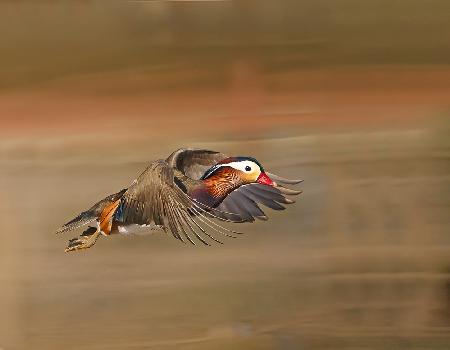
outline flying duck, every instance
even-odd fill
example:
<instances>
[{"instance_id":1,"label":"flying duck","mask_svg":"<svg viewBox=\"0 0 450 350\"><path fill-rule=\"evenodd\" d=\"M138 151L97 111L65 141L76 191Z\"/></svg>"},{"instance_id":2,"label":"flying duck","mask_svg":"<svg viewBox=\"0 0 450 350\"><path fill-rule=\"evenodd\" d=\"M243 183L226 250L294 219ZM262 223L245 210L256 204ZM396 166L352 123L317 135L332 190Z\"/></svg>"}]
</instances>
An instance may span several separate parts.
<instances>
[{"instance_id":1,"label":"flying duck","mask_svg":"<svg viewBox=\"0 0 450 350\"><path fill-rule=\"evenodd\" d=\"M264 205L275 210L285 210L283 204L295 203L288 196L297 195L302 192L282 186L297 184L303 180L291 180L266 172L261 164L252 157L231 157L219 152L201 149L183 149L175 150L167 159L153 161L130 186L103 199L58 229L57 234L73 230L89 224L96 224L86 229L80 236L69 241L66 252L82 250L93 246L100 235L107 236L116 233L128 234L160 229L171 232L174 237L183 242L189 242L195 245L196 241L208 245L210 240L221 243L216 234L233 237L239 232L220 225L217 220L236 223L253 222L255 218L267 221L267 217L259 205Z\"/></svg>"}]
</instances>

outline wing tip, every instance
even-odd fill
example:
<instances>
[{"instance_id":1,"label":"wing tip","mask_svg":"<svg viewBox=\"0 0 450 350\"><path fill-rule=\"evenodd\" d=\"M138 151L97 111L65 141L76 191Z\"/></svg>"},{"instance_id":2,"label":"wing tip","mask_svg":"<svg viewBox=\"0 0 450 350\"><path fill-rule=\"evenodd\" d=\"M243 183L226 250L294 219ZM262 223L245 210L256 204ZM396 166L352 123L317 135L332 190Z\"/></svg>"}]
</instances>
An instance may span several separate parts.
<instances>
[{"instance_id":1,"label":"wing tip","mask_svg":"<svg viewBox=\"0 0 450 350\"><path fill-rule=\"evenodd\" d=\"M276 186L280 186L280 184L282 184L287 185L285 184L292 185L296 185L301 183L305 181L304 180L300 180L298 179L294 180L290 180L286 179L285 181L279 179L275 181L273 181L276 188Z\"/></svg>"},{"instance_id":2,"label":"wing tip","mask_svg":"<svg viewBox=\"0 0 450 350\"><path fill-rule=\"evenodd\" d=\"M275 174L267 172L267 174L270 178L276 182L279 182L283 184L288 184L295 185L300 183L304 181L303 179L290 179L284 178Z\"/></svg>"},{"instance_id":3,"label":"wing tip","mask_svg":"<svg viewBox=\"0 0 450 350\"><path fill-rule=\"evenodd\" d=\"M273 187L277 189L284 195L298 195L303 193L303 190L296 190L289 188L284 187L280 185L275 186Z\"/></svg>"}]
</instances>

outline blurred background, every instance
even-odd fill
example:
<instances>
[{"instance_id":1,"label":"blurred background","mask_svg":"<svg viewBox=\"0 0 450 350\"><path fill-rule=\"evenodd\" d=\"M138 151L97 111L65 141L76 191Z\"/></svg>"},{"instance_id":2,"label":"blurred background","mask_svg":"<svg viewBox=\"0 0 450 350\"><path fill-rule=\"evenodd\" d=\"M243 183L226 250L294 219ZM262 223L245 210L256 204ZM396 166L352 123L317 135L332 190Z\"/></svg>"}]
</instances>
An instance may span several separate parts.
<instances>
[{"instance_id":1,"label":"blurred background","mask_svg":"<svg viewBox=\"0 0 450 350\"><path fill-rule=\"evenodd\" d=\"M0 6L0 257L0 349L18 349L446 349L450 348L450 6L447 0L370 0L289 0L181 1L29 1L1 1ZM190 247L160 233L144 237L114 237L100 240L94 248L79 253L64 254L65 243L79 232L55 237L54 230L104 196L127 186L154 159L163 158L182 146L214 149L233 155L253 155L270 171L284 176L304 179L302 196L284 212L266 211L271 220L239 227L247 235L214 247Z\"/></svg>"}]
</instances>

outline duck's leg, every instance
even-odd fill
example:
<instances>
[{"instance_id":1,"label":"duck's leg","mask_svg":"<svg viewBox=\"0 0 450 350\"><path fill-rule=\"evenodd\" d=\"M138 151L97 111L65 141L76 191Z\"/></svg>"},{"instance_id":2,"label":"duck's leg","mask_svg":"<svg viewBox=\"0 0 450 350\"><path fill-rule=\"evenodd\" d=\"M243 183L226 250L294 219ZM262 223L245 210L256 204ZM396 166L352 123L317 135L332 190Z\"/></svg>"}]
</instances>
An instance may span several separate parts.
<instances>
[{"instance_id":1,"label":"duck's leg","mask_svg":"<svg viewBox=\"0 0 450 350\"><path fill-rule=\"evenodd\" d=\"M85 249L89 248L95 244L97 240L101 233L99 227L95 228L96 227L90 227L85 231L78 237L69 240L68 246L66 247L65 252L69 252L79 250Z\"/></svg>"}]
</instances>

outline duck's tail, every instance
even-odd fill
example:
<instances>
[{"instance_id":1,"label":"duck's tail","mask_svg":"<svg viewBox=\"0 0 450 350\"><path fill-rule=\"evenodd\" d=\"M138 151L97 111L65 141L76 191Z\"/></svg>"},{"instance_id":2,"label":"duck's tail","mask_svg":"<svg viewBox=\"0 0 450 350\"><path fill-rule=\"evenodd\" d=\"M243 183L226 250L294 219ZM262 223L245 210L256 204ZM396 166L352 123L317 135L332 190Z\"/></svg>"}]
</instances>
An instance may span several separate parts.
<instances>
[{"instance_id":1,"label":"duck's tail","mask_svg":"<svg viewBox=\"0 0 450 350\"><path fill-rule=\"evenodd\" d=\"M123 195L127 189L124 189L103 199L94 205L88 210L83 212L73 219L65 224L55 232L58 234L73 230L86 225L92 222L97 221L100 232L101 231L105 234L109 234L111 230L113 216L119 205Z\"/></svg>"},{"instance_id":2,"label":"duck's tail","mask_svg":"<svg viewBox=\"0 0 450 350\"><path fill-rule=\"evenodd\" d=\"M95 221L96 223L96 227L89 227L80 236L70 240L65 250L66 252L82 250L90 247L95 244L100 234L109 235L111 231L114 216L121 202L122 197L127 189L124 189L119 192L111 195L103 199L97 203L88 210L83 212L56 231L56 233L61 233L73 230Z\"/></svg>"}]
</instances>

